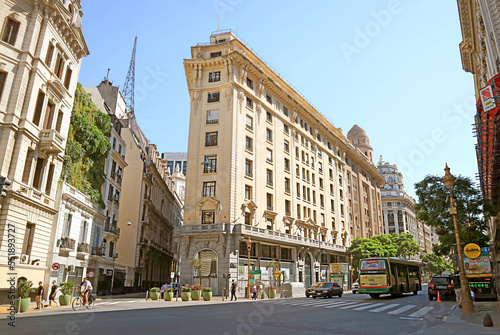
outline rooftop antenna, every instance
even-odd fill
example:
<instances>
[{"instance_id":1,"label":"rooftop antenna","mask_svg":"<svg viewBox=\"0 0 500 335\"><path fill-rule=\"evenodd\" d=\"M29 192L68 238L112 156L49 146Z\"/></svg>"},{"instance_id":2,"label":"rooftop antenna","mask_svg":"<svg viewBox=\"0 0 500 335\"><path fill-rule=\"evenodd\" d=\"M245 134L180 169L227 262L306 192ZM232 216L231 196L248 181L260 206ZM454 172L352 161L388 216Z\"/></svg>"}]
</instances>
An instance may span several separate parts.
<instances>
[{"instance_id":1,"label":"rooftop antenna","mask_svg":"<svg viewBox=\"0 0 500 335\"><path fill-rule=\"evenodd\" d=\"M134 113L134 97L135 75L135 60L136 54L137 38L137 34L134 41L134 45L132 55L127 75L124 86L122 90L122 94L126 103L126 109L130 112Z\"/></svg>"},{"instance_id":2,"label":"rooftop antenna","mask_svg":"<svg viewBox=\"0 0 500 335\"><path fill-rule=\"evenodd\" d=\"M110 68L108 68L107 73L106 80L109 81L109 76Z\"/></svg>"}]
</instances>

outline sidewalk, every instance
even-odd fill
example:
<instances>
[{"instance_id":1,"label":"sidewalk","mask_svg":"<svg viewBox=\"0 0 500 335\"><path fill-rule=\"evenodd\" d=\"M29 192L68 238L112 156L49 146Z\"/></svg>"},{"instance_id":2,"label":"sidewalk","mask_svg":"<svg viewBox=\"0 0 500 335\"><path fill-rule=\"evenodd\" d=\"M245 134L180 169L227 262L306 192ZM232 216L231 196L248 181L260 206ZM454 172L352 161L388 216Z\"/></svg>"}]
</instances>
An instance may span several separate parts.
<instances>
[{"instance_id":1,"label":"sidewalk","mask_svg":"<svg viewBox=\"0 0 500 335\"><path fill-rule=\"evenodd\" d=\"M473 303L475 308L474 315L468 316L462 314L462 309L456 306L450 316L449 316L443 321L446 323L469 323L478 324L482 326L484 317L487 312L493 321L493 327L483 327L485 328L496 329L500 328L500 320L499 301L481 301Z\"/></svg>"}]
</instances>

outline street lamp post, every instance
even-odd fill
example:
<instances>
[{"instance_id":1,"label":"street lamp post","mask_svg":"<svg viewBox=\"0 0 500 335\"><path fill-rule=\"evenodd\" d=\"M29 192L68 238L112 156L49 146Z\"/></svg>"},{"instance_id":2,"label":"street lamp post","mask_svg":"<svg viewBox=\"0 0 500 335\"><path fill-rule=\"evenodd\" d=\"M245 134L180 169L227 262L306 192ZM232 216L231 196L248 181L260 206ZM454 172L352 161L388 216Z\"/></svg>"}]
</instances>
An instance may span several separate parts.
<instances>
[{"instance_id":1,"label":"street lamp post","mask_svg":"<svg viewBox=\"0 0 500 335\"><path fill-rule=\"evenodd\" d=\"M351 279L350 281L351 285L350 286L352 291L353 281L353 256L351 253L350 258L350 263L351 267L350 269Z\"/></svg>"},{"instance_id":2,"label":"street lamp post","mask_svg":"<svg viewBox=\"0 0 500 335\"><path fill-rule=\"evenodd\" d=\"M247 291L246 298L250 298L250 254L252 242L250 237L248 237L248 239L246 243L247 244L248 256L248 276Z\"/></svg>"},{"instance_id":3,"label":"street lamp post","mask_svg":"<svg viewBox=\"0 0 500 335\"><path fill-rule=\"evenodd\" d=\"M458 227L456 220L457 208L454 200L452 191L452 187L456 178L450 173L450 169L446 163L445 172L445 176L441 179L445 185L449 190L450 194L450 214L452 217L454 225L454 230L456 239L458 258L459 256L459 266L462 302L462 309L463 313L474 313L474 306L471 298L469 289L468 280L466 276L462 252L462 248L460 243L460 239Z\"/></svg>"}]
</instances>

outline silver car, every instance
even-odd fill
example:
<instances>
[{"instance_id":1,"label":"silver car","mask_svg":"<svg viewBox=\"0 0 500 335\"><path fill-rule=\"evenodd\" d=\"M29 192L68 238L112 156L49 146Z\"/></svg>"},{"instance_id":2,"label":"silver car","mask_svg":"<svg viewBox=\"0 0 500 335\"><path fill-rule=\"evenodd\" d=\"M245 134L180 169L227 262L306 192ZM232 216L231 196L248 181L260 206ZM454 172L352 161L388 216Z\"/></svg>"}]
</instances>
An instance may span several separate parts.
<instances>
[{"instance_id":1,"label":"silver car","mask_svg":"<svg viewBox=\"0 0 500 335\"><path fill-rule=\"evenodd\" d=\"M353 284L352 287L352 293L355 294L357 293L359 288L359 283L357 279Z\"/></svg>"}]
</instances>

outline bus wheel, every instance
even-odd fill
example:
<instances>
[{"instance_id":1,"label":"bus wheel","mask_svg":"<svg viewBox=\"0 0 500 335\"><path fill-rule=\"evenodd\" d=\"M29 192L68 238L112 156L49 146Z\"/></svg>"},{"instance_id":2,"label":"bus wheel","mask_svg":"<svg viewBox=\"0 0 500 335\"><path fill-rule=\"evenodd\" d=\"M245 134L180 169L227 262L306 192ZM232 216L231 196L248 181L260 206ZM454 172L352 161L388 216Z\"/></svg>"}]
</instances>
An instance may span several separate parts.
<instances>
[{"instance_id":1,"label":"bus wheel","mask_svg":"<svg viewBox=\"0 0 500 335\"><path fill-rule=\"evenodd\" d=\"M375 299L380 297L380 294L370 294L370 297Z\"/></svg>"},{"instance_id":2,"label":"bus wheel","mask_svg":"<svg viewBox=\"0 0 500 335\"><path fill-rule=\"evenodd\" d=\"M417 295L418 293L418 292L416 289L414 292L413 290L413 295Z\"/></svg>"}]
</instances>

